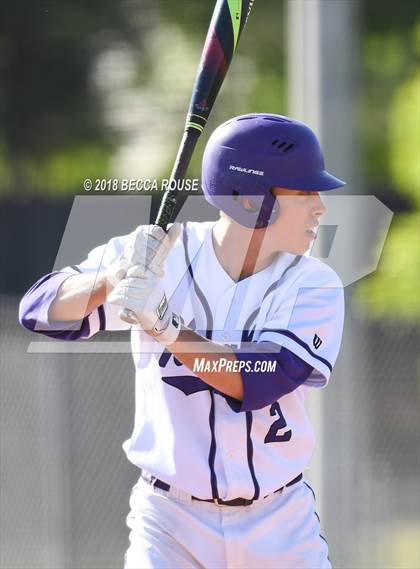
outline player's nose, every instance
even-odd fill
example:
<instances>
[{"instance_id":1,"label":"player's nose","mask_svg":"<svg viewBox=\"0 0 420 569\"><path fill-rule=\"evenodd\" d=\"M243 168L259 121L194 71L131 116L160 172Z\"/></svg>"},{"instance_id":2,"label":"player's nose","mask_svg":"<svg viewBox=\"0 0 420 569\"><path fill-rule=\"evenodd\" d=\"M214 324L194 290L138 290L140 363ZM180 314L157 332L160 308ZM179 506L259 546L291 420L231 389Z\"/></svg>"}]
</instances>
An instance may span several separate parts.
<instances>
[{"instance_id":1,"label":"player's nose","mask_svg":"<svg viewBox=\"0 0 420 569\"><path fill-rule=\"evenodd\" d=\"M320 217L325 214L325 213L327 209L323 201L322 200L319 192L314 192L316 193L312 194L311 207L312 213L318 217Z\"/></svg>"}]
</instances>

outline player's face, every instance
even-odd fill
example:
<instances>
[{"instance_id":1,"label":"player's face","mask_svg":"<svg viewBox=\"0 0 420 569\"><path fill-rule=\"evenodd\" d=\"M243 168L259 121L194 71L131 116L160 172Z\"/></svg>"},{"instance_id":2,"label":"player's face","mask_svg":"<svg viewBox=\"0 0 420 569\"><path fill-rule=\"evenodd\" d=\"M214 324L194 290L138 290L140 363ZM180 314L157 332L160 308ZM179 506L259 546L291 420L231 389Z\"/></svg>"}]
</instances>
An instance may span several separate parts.
<instances>
[{"instance_id":1,"label":"player's face","mask_svg":"<svg viewBox=\"0 0 420 569\"><path fill-rule=\"evenodd\" d=\"M278 250L285 251L295 254L303 254L310 248L313 241L315 239L320 217L325 213L326 209L320 197L319 192L300 191L281 188L274 188L272 193L276 196L280 209L279 217L273 225L269 226L267 230L268 236Z\"/></svg>"}]
</instances>

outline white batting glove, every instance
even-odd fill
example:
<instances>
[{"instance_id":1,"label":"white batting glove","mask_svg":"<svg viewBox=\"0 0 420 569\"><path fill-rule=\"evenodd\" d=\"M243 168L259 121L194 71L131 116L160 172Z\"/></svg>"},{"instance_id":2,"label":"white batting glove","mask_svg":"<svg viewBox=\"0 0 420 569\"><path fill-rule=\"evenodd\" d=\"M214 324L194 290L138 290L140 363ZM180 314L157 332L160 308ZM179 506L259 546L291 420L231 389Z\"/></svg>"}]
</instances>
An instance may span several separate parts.
<instances>
[{"instance_id":1,"label":"white batting glove","mask_svg":"<svg viewBox=\"0 0 420 569\"><path fill-rule=\"evenodd\" d=\"M145 271L143 266L134 266L128 270L126 277L120 281L107 298L108 302L119 305L128 310L126 312L133 315L133 324L140 324L144 330L166 345L172 344L178 337L180 329L180 319L170 308L164 289L162 279L150 270Z\"/></svg>"},{"instance_id":2,"label":"white batting glove","mask_svg":"<svg viewBox=\"0 0 420 569\"><path fill-rule=\"evenodd\" d=\"M145 225L137 227L127 238L123 252L119 259L112 265L108 271L108 280L111 286L115 286L120 280L124 278L131 267L136 267L136 274L145 274L147 270L159 276L163 276L163 266L164 262L180 232L180 226L178 223L172 225L167 233L160 227L156 225Z\"/></svg>"}]
</instances>

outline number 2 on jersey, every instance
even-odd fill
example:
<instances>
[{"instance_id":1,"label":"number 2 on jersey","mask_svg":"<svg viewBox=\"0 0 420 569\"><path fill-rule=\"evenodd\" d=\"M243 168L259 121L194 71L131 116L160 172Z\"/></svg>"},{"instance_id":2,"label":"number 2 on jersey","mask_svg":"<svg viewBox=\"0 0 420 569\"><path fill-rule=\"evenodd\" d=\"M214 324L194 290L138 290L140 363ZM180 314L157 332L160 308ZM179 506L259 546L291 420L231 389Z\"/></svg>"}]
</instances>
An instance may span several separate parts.
<instances>
[{"instance_id":1,"label":"number 2 on jersey","mask_svg":"<svg viewBox=\"0 0 420 569\"><path fill-rule=\"evenodd\" d=\"M270 410L270 415L279 417L271 426L266 436L265 435L264 443L279 442L288 442L291 438L292 432L290 429L285 432L281 434L278 434L281 430L287 427L287 424L280 407L280 405L277 401L271 405Z\"/></svg>"}]
</instances>

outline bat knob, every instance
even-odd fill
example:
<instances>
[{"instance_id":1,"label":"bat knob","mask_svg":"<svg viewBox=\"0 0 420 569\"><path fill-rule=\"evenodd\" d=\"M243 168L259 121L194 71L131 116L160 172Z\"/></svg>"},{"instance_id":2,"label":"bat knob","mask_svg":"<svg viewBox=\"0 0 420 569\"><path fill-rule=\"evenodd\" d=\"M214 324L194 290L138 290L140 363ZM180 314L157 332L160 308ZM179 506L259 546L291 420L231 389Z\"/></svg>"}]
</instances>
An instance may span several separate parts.
<instances>
[{"instance_id":1,"label":"bat knob","mask_svg":"<svg viewBox=\"0 0 420 569\"><path fill-rule=\"evenodd\" d=\"M135 313L131 310L127 308L126 308L119 310L119 318L123 321L127 323L135 325L140 323L139 322Z\"/></svg>"}]
</instances>

